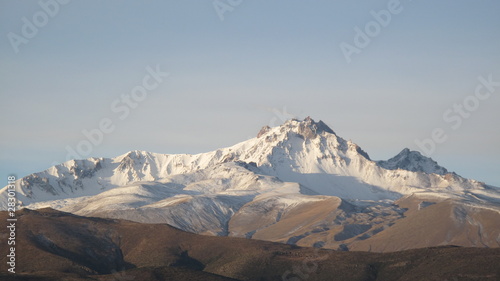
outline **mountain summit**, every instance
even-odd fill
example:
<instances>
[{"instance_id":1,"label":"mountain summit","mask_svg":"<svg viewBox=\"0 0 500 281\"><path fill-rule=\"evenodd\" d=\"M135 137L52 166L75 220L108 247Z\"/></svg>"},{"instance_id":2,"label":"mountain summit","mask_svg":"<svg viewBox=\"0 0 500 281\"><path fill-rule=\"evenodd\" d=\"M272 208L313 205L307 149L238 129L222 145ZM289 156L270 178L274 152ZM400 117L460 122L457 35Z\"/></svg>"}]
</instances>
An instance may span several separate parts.
<instances>
[{"instance_id":1,"label":"mountain summit","mask_svg":"<svg viewBox=\"0 0 500 281\"><path fill-rule=\"evenodd\" d=\"M298 121L300 120L294 120L300 123L299 124L299 133L305 137L307 138L311 138L316 137L316 135L324 132L332 134L335 134L333 130L331 129L322 121L321 120L317 123L311 118L309 116L305 118L303 122Z\"/></svg>"},{"instance_id":2,"label":"mountain summit","mask_svg":"<svg viewBox=\"0 0 500 281\"><path fill-rule=\"evenodd\" d=\"M323 122L308 117L303 120L291 119L279 126L262 128L256 137L229 147L195 155L183 154L162 154L139 151L132 151L114 158L93 158L69 161L23 178L16 182L17 199L20 206L34 209L49 207L81 215L118 218L151 223L166 223L187 231L205 234L244 237L308 246L345 249L369 249L380 251L447 244L499 246L500 229L487 227L491 222L500 218L500 194L497 188L451 173L431 159L407 149L387 161L374 161L357 145L340 137ZM434 237L423 244L417 241L407 243L398 238L406 231L415 232L415 228L428 229L431 225L425 218L437 217L446 214L432 232ZM0 208L7 209L8 195L6 186L0 192ZM393 242L393 248L378 247L370 241L382 245L388 238ZM447 228L440 231L449 222L453 225L451 233Z\"/></svg>"},{"instance_id":3,"label":"mountain summit","mask_svg":"<svg viewBox=\"0 0 500 281\"><path fill-rule=\"evenodd\" d=\"M438 165L435 161L430 158L423 156L420 152L414 151L410 151L407 147L398 154L392 158L386 161L378 161L379 166L391 170L400 169L417 172L432 173L442 175L448 174L447 169Z\"/></svg>"}]
</instances>

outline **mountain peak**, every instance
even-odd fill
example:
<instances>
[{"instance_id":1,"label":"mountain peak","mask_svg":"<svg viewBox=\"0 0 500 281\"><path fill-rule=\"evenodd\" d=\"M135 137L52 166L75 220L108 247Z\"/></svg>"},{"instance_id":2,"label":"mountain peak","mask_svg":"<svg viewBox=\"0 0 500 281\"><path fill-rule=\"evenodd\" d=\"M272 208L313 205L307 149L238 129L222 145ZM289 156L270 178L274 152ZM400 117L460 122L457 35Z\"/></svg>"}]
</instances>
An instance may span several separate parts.
<instances>
[{"instance_id":1,"label":"mountain peak","mask_svg":"<svg viewBox=\"0 0 500 281\"><path fill-rule=\"evenodd\" d=\"M327 132L333 134L335 134L335 132L327 125L321 120L320 120L317 122L316 122L309 116L305 118L303 122L309 126L313 127L315 128L317 133L323 132Z\"/></svg>"},{"instance_id":2,"label":"mountain peak","mask_svg":"<svg viewBox=\"0 0 500 281\"><path fill-rule=\"evenodd\" d=\"M317 122L313 120L309 115L304 120L292 119L285 122L281 127L287 127L294 130L299 134L308 139L317 137L315 136L324 132L332 134L336 133L321 120Z\"/></svg>"},{"instance_id":3,"label":"mountain peak","mask_svg":"<svg viewBox=\"0 0 500 281\"><path fill-rule=\"evenodd\" d=\"M287 132L292 131L302 136L307 139L311 139L324 132L336 135L334 131L327 125L321 120L317 122L313 120L309 115L303 120L295 119L295 118L285 121L281 126L277 127L282 132ZM274 129L272 128L266 125L267 126L262 127L257 136L258 139Z\"/></svg>"},{"instance_id":4,"label":"mountain peak","mask_svg":"<svg viewBox=\"0 0 500 281\"><path fill-rule=\"evenodd\" d=\"M402 154L406 155L410 153L411 153L411 150L409 148L405 148L397 155ZM415 152L419 153L416 151L415 151Z\"/></svg>"},{"instance_id":5,"label":"mountain peak","mask_svg":"<svg viewBox=\"0 0 500 281\"><path fill-rule=\"evenodd\" d=\"M448 173L447 169L438 165L438 163L431 158L423 156L420 152L416 151L412 151L408 148L404 148L400 153L386 161L379 161L377 162L379 166L389 170L403 169L408 171L421 172L431 174L431 173L443 175Z\"/></svg>"}]
</instances>

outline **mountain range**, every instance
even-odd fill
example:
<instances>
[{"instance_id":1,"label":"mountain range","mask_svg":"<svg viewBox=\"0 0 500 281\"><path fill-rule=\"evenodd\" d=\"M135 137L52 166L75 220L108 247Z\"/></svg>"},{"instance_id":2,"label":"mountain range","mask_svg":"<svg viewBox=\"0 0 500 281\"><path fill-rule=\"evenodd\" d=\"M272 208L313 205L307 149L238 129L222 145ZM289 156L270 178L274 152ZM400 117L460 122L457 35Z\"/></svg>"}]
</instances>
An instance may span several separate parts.
<instances>
[{"instance_id":1,"label":"mountain range","mask_svg":"<svg viewBox=\"0 0 500 281\"><path fill-rule=\"evenodd\" d=\"M303 120L292 119L277 127L263 127L256 137L229 147L195 155L183 154L161 154L142 151L132 151L114 158L93 158L69 161L19 179L16 183L17 200L20 208L39 209L48 207L76 215L129 220L142 223L165 223L185 231L207 235L241 237L311 247L349 251L387 252L446 245L474 247L500 247L500 189L475 180L463 178L416 151L405 149L387 161L375 161L362 149L352 141L343 139L322 121L317 122L309 117ZM0 190L0 209L7 210L7 186Z\"/></svg>"}]
</instances>

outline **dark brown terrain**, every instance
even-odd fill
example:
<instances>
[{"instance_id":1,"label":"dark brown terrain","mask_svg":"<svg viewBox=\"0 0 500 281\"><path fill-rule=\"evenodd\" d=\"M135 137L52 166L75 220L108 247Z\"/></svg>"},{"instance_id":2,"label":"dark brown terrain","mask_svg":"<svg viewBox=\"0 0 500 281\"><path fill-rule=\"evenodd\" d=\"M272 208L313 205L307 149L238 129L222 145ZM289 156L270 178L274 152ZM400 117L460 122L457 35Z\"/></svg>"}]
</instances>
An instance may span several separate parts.
<instances>
[{"instance_id":1,"label":"dark brown terrain","mask_svg":"<svg viewBox=\"0 0 500 281\"><path fill-rule=\"evenodd\" d=\"M2 254L0 258L1 267L0 280L182 280L362 280L500 280L500 249L481 248L445 247L424 248L391 253L347 252L316 249L263 241L239 238L205 236L185 232L164 224L144 224L127 221L78 216L49 209L31 210L24 209L17 212L16 247L16 274L7 273L7 239L9 234L4 226L0 231ZM6 224L7 212L0 212L0 219Z\"/></svg>"}]
</instances>

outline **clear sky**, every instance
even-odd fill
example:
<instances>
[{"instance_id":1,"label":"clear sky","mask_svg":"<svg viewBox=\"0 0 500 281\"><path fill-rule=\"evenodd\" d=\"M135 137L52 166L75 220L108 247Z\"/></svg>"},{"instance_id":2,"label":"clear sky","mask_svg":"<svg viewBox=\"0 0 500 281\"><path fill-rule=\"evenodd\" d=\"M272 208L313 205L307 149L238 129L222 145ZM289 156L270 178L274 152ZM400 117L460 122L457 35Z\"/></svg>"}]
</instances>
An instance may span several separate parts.
<instances>
[{"instance_id":1,"label":"clear sky","mask_svg":"<svg viewBox=\"0 0 500 281\"><path fill-rule=\"evenodd\" d=\"M500 1L369 1L226 0L138 1L70 1L64 4L50 0L35 1L0 1L0 107L1 157L0 168L3 178L12 173L20 177L43 170L68 158L68 149L80 150L83 157L114 157L135 149L161 153L199 153L231 145L255 136L263 125L278 125L291 116L323 120L342 137L353 140L377 160L390 158L406 147L428 153L438 163L463 176L500 186ZM101 139L96 133L89 149L84 130L95 133L98 128L103 133ZM415 143L433 137L434 150L428 142L423 149ZM139 96L145 79L149 90ZM151 72L161 72L158 80L151 79ZM129 100L133 91L137 100Z\"/></svg>"}]
</instances>

